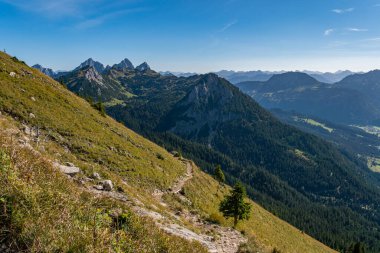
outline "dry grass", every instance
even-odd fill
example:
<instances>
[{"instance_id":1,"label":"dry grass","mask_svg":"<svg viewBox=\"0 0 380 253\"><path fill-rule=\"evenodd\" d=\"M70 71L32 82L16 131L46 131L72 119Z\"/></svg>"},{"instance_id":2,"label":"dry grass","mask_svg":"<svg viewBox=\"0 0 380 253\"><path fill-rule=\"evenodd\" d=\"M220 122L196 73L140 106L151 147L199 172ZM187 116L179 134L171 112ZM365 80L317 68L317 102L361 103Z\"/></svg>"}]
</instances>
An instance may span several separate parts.
<instances>
[{"instance_id":1,"label":"dry grass","mask_svg":"<svg viewBox=\"0 0 380 253\"><path fill-rule=\"evenodd\" d=\"M136 216L130 212L129 208L121 203L104 198L96 197L82 190L67 177L60 174L51 166L51 162L27 148L18 148L15 143L11 143L4 136L0 136L0 185L5 186L0 188L0 240L18 251L37 252L191 252L195 249L198 253L205 251L198 243L192 243L183 239L168 235L158 229L152 221ZM117 210L124 214L125 219L122 224L116 225L110 214Z\"/></svg>"},{"instance_id":2,"label":"dry grass","mask_svg":"<svg viewBox=\"0 0 380 253\"><path fill-rule=\"evenodd\" d=\"M39 72L13 60L4 53L0 53L0 111L6 112L18 121L33 127L39 127L48 142L44 144L49 154L53 154L60 150L53 149L56 142L61 147L66 147L67 152L60 152L54 159L65 161L75 159L82 163L84 171L92 169L85 163L98 164L112 172L125 177L129 183L142 188L147 188L152 190L156 188L165 189L171 185L175 179L184 173L184 168L169 154L165 150L126 128L121 124L108 117L103 117L86 101L74 95L63 86ZM17 77L10 77L9 72L15 72ZM162 160L156 154L161 154ZM35 117L30 117L31 112ZM51 146L51 141L55 142Z\"/></svg>"}]
</instances>

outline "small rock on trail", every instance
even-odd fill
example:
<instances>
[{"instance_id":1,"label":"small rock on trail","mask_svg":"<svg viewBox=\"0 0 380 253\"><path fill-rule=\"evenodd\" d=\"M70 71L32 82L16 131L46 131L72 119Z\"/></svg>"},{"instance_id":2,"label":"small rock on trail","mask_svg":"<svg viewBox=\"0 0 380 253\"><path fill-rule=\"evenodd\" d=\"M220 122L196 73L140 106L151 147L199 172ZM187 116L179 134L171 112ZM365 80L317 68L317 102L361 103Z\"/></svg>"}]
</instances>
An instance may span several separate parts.
<instances>
[{"instance_id":1,"label":"small rock on trail","mask_svg":"<svg viewBox=\"0 0 380 253\"><path fill-rule=\"evenodd\" d=\"M106 191L112 191L113 189L113 184L111 180L104 180L102 183L103 189Z\"/></svg>"}]
</instances>

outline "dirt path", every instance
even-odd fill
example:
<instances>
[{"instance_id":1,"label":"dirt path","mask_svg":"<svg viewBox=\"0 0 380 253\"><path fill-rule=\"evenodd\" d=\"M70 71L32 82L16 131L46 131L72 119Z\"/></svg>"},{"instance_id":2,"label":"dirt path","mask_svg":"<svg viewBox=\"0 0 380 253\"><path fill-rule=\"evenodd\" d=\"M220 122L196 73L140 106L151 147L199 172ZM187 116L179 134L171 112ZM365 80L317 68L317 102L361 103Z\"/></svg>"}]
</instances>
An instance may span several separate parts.
<instances>
[{"instance_id":1,"label":"dirt path","mask_svg":"<svg viewBox=\"0 0 380 253\"><path fill-rule=\"evenodd\" d=\"M210 253L236 253L241 244L247 242L247 239L238 231L231 228L223 227L209 223L202 219L197 215L196 215L186 210L179 214L175 214L179 219L182 218L196 227L201 231L207 232L207 234L198 234L184 227L177 224L171 224L160 227L167 232L184 238L190 240L194 240L198 241L208 249ZM191 202L186 197L181 194L181 192L187 181L191 180L193 177L193 167L190 161L186 161L186 174L177 180L171 188L170 192L178 195L179 198L184 201Z\"/></svg>"},{"instance_id":2,"label":"dirt path","mask_svg":"<svg viewBox=\"0 0 380 253\"><path fill-rule=\"evenodd\" d=\"M107 191L99 190L90 185L85 186L83 183L83 189L97 196L102 196L112 198L125 203L138 215L148 217L154 220L158 227L170 234L172 234L189 240L193 240L197 241L206 247L210 253L237 253L239 245L246 242L246 238L241 235L241 233L231 228L223 227L209 223L201 219L200 217L185 210L179 214L173 211L167 211L168 217L162 214L151 210L145 207L141 201L132 198L123 193L112 191ZM164 206L169 206L169 204L164 202L162 198L165 193L175 194L183 201L190 201L181 193L186 183L193 178L193 167L190 161L184 160L186 167L186 173L176 181L167 192L157 191L154 194ZM20 147L27 148L39 154L30 143L33 141L25 136L18 140ZM196 233L181 223L185 220L198 230L196 231L204 231L201 233ZM74 175L71 180L80 182ZM22 132L17 129L14 130L18 133ZM13 136L13 133L8 134ZM89 178L84 179L91 180Z\"/></svg>"},{"instance_id":3,"label":"dirt path","mask_svg":"<svg viewBox=\"0 0 380 253\"><path fill-rule=\"evenodd\" d=\"M186 161L186 173L176 181L172 187L171 186L170 192L175 194L179 194L183 188L187 181L189 181L193 176L193 168L190 162L188 161Z\"/></svg>"},{"instance_id":4,"label":"dirt path","mask_svg":"<svg viewBox=\"0 0 380 253\"><path fill-rule=\"evenodd\" d=\"M87 188L88 191L96 195L109 197L127 203L137 215L148 217L154 220L157 226L167 233L184 238L184 239L197 241L207 248L210 253L236 253L238 250L240 245L247 242L247 239L238 231L231 228L221 226L209 223L202 219L197 215L193 214L187 210L183 210L180 214L173 211L168 211L169 217L154 211L147 208L139 201L131 198L122 193L118 193L113 191L110 192L99 190L92 188ZM176 194L182 201L189 201L181 192L187 181L191 180L193 176L193 168L191 162L186 161L186 173L176 181L173 186L166 192ZM180 223L184 220L189 223L199 231L204 231L201 233L197 233ZM157 191L153 194L166 206L170 206L162 201L163 191ZM174 220L169 218L175 218Z\"/></svg>"}]
</instances>

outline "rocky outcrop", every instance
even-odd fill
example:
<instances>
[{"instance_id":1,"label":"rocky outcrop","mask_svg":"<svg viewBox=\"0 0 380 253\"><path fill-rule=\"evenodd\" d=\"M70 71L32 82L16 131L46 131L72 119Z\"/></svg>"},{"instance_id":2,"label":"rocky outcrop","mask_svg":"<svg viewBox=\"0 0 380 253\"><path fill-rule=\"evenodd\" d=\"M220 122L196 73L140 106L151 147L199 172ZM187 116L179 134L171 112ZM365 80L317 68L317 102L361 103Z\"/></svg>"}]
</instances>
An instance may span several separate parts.
<instances>
[{"instance_id":1,"label":"rocky outcrop","mask_svg":"<svg viewBox=\"0 0 380 253\"><path fill-rule=\"evenodd\" d=\"M74 164L70 163L67 162L65 165L60 164L56 162L54 162L53 165L55 167L61 171L63 173L72 177L81 172L80 168L76 167Z\"/></svg>"},{"instance_id":2,"label":"rocky outcrop","mask_svg":"<svg viewBox=\"0 0 380 253\"><path fill-rule=\"evenodd\" d=\"M103 190L108 191L112 191L113 189L113 184L111 180L105 180L102 182Z\"/></svg>"},{"instance_id":3,"label":"rocky outcrop","mask_svg":"<svg viewBox=\"0 0 380 253\"><path fill-rule=\"evenodd\" d=\"M94 67L91 67L85 71L85 78L89 81L93 81L100 85L103 85L103 78L99 73Z\"/></svg>"}]
</instances>

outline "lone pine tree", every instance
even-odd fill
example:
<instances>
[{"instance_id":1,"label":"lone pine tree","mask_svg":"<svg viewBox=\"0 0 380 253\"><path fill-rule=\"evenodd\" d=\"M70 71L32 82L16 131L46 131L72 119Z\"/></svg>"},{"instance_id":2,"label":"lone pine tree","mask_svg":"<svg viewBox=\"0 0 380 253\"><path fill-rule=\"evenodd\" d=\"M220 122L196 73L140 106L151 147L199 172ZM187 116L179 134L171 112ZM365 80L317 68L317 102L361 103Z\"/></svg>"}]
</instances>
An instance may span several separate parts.
<instances>
[{"instance_id":1,"label":"lone pine tree","mask_svg":"<svg viewBox=\"0 0 380 253\"><path fill-rule=\"evenodd\" d=\"M244 187L241 183L237 183L231 191L230 195L225 196L224 200L220 203L220 207L219 208L220 212L222 212L224 217L228 218L230 217L234 218L234 226L235 228L239 220L248 219L249 219L250 212L251 208L251 204L249 203L244 202L244 198L246 197L246 191Z\"/></svg>"}]
</instances>

